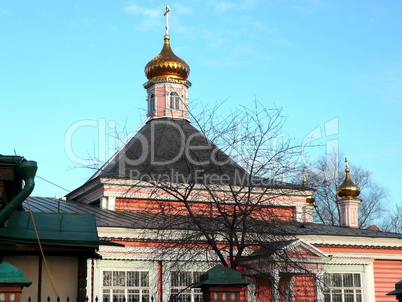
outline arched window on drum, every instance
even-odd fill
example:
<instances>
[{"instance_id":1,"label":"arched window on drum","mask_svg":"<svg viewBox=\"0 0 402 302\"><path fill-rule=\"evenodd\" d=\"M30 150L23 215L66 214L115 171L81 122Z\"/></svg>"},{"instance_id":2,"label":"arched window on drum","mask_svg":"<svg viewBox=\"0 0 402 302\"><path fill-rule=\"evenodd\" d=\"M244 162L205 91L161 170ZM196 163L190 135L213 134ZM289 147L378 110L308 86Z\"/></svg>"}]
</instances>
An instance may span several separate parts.
<instances>
[{"instance_id":1,"label":"arched window on drum","mask_svg":"<svg viewBox=\"0 0 402 302\"><path fill-rule=\"evenodd\" d=\"M170 97L170 108L173 109L179 110L180 108L180 97L178 93L176 92L171 92Z\"/></svg>"},{"instance_id":2,"label":"arched window on drum","mask_svg":"<svg viewBox=\"0 0 402 302\"><path fill-rule=\"evenodd\" d=\"M151 94L149 102L149 112L155 112L155 95L153 94Z\"/></svg>"}]
</instances>

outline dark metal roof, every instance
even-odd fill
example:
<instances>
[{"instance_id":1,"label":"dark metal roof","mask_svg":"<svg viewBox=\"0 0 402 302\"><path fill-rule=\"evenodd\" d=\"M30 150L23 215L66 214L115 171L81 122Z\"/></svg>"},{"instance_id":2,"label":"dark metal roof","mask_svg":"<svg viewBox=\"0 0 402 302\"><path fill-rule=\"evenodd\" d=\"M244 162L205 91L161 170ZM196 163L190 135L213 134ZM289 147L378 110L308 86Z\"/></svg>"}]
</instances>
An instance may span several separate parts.
<instances>
[{"instance_id":1,"label":"dark metal roof","mask_svg":"<svg viewBox=\"0 0 402 302\"><path fill-rule=\"evenodd\" d=\"M314 223L293 223L289 224L288 233L295 235L326 235L331 236L354 237L360 237L383 238L397 238L402 239L402 234L396 233L377 231L366 229L354 228L338 226L327 225Z\"/></svg>"},{"instance_id":2,"label":"dark metal roof","mask_svg":"<svg viewBox=\"0 0 402 302\"><path fill-rule=\"evenodd\" d=\"M161 118L159 119L152 119L145 123L123 148L116 153L110 160L91 177L89 181L99 177L114 178L123 178L155 182L194 183L229 185L251 185L269 187L275 187L307 189L296 185L279 182L259 177L252 177L229 156L203 134L191 125L188 120Z\"/></svg>"},{"instance_id":3,"label":"dark metal roof","mask_svg":"<svg viewBox=\"0 0 402 302\"><path fill-rule=\"evenodd\" d=\"M29 197L30 207L33 212L52 213L65 213L94 214L96 217L96 223L98 227L146 228L147 229L160 229L167 226L167 221L170 229L191 229L193 226L187 216L170 216L146 212L132 211L113 211L74 201L69 201L55 200L54 198L38 197ZM365 229L326 225L313 223L300 223L296 222L288 223L267 223L266 221L255 227L255 231L265 230L274 234L284 234L297 236L304 235L322 235L352 237L387 238L397 238L402 239L402 234L385 232ZM203 218L206 225L213 227L218 227L220 223L210 217ZM26 200L23 204L24 209L28 210L28 204Z\"/></svg>"},{"instance_id":4,"label":"dark metal roof","mask_svg":"<svg viewBox=\"0 0 402 302\"><path fill-rule=\"evenodd\" d=\"M247 173L204 135L195 128L186 120L164 119L152 119L142 127L116 155L97 172L94 176L114 178L130 178L148 181L158 179L175 182L213 182L206 175L229 175L233 182ZM196 177L201 175L204 177Z\"/></svg>"},{"instance_id":5,"label":"dark metal roof","mask_svg":"<svg viewBox=\"0 0 402 302\"><path fill-rule=\"evenodd\" d=\"M145 227L149 224L147 222L153 219L155 215L150 213L119 211L113 211L106 209L102 209L96 206L73 201L63 201L63 200L46 197L34 197L30 196L23 204L24 210L28 211L30 205L32 212L53 213L91 214L94 214L96 218L96 225L99 227L121 227L125 228L136 227L136 228Z\"/></svg>"}]
</instances>

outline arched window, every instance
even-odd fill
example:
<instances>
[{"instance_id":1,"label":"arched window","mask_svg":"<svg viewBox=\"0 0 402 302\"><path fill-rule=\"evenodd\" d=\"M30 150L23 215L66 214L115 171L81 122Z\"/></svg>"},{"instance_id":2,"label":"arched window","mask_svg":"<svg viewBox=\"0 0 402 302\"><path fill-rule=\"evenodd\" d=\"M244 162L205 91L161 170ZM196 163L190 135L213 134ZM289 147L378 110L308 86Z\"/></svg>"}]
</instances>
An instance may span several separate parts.
<instances>
[{"instance_id":1,"label":"arched window","mask_svg":"<svg viewBox=\"0 0 402 302\"><path fill-rule=\"evenodd\" d=\"M180 98L178 93L176 92L171 92L170 97L170 108L173 109L180 109Z\"/></svg>"},{"instance_id":2,"label":"arched window","mask_svg":"<svg viewBox=\"0 0 402 302\"><path fill-rule=\"evenodd\" d=\"M153 94L151 94L149 102L149 110L150 112L154 112L155 110L155 95Z\"/></svg>"}]
</instances>

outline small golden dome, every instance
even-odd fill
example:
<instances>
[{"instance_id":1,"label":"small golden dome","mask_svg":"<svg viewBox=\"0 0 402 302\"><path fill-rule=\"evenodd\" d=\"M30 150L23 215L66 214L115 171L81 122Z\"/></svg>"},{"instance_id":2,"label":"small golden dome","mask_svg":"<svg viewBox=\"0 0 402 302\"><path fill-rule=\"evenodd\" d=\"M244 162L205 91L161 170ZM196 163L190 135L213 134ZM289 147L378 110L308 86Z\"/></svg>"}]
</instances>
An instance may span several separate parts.
<instances>
[{"instance_id":1,"label":"small golden dome","mask_svg":"<svg viewBox=\"0 0 402 302\"><path fill-rule=\"evenodd\" d=\"M313 205L315 201L315 199L313 195L310 195L310 196L306 198L306 203L309 205Z\"/></svg>"},{"instance_id":2,"label":"small golden dome","mask_svg":"<svg viewBox=\"0 0 402 302\"><path fill-rule=\"evenodd\" d=\"M346 172L345 180L343 182L338 188L336 192L338 196L342 198L343 199L353 199L357 197L360 193L360 189L357 185L352 182L350 175L350 170L348 164L348 160L349 159L345 158L346 166L345 172Z\"/></svg>"},{"instance_id":3,"label":"small golden dome","mask_svg":"<svg viewBox=\"0 0 402 302\"><path fill-rule=\"evenodd\" d=\"M190 71L189 65L183 60L174 54L170 46L170 39L169 35L164 35L164 45L159 55L150 61L145 67L145 72L146 76L149 80L162 77L167 77L185 80L188 78Z\"/></svg>"}]
</instances>

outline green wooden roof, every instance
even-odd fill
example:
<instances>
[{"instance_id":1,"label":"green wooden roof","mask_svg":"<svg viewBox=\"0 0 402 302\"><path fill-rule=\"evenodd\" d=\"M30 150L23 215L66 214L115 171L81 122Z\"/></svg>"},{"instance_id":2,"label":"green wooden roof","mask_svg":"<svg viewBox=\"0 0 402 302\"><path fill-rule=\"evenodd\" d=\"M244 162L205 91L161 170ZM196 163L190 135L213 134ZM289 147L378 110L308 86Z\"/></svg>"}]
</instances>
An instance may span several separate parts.
<instances>
[{"instance_id":1,"label":"green wooden roof","mask_svg":"<svg viewBox=\"0 0 402 302\"><path fill-rule=\"evenodd\" d=\"M395 285L395 290L391 292L387 293L387 295L401 295L402 293L402 280L398 282Z\"/></svg>"},{"instance_id":2,"label":"green wooden roof","mask_svg":"<svg viewBox=\"0 0 402 302\"><path fill-rule=\"evenodd\" d=\"M200 287L204 285L246 285L250 284L250 282L242 279L240 272L225 266L221 265L217 265L200 276L200 282L193 286L196 287Z\"/></svg>"},{"instance_id":3,"label":"green wooden roof","mask_svg":"<svg viewBox=\"0 0 402 302\"><path fill-rule=\"evenodd\" d=\"M24 278L24 272L18 268L6 262L2 262L1 264L0 262L0 283L15 284L22 284L25 286L30 286L32 282Z\"/></svg>"},{"instance_id":4,"label":"green wooden roof","mask_svg":"<svg viewBox=\"0 0 402 302\"><path fill-rule=\"evenodd\" d=\"M96 227L95 215L91 214L76 214L54 213L33 213L34 218L38 232L42 245L47 245L66 246L88 248L98 248L99 244L99 240ZM14 244L18 243L27 244L37 244L37 239L31 217L29 212L13 212L10 216L5 226L0 229L0 243L5 244Z\"/></svg>"}]
</instances>

